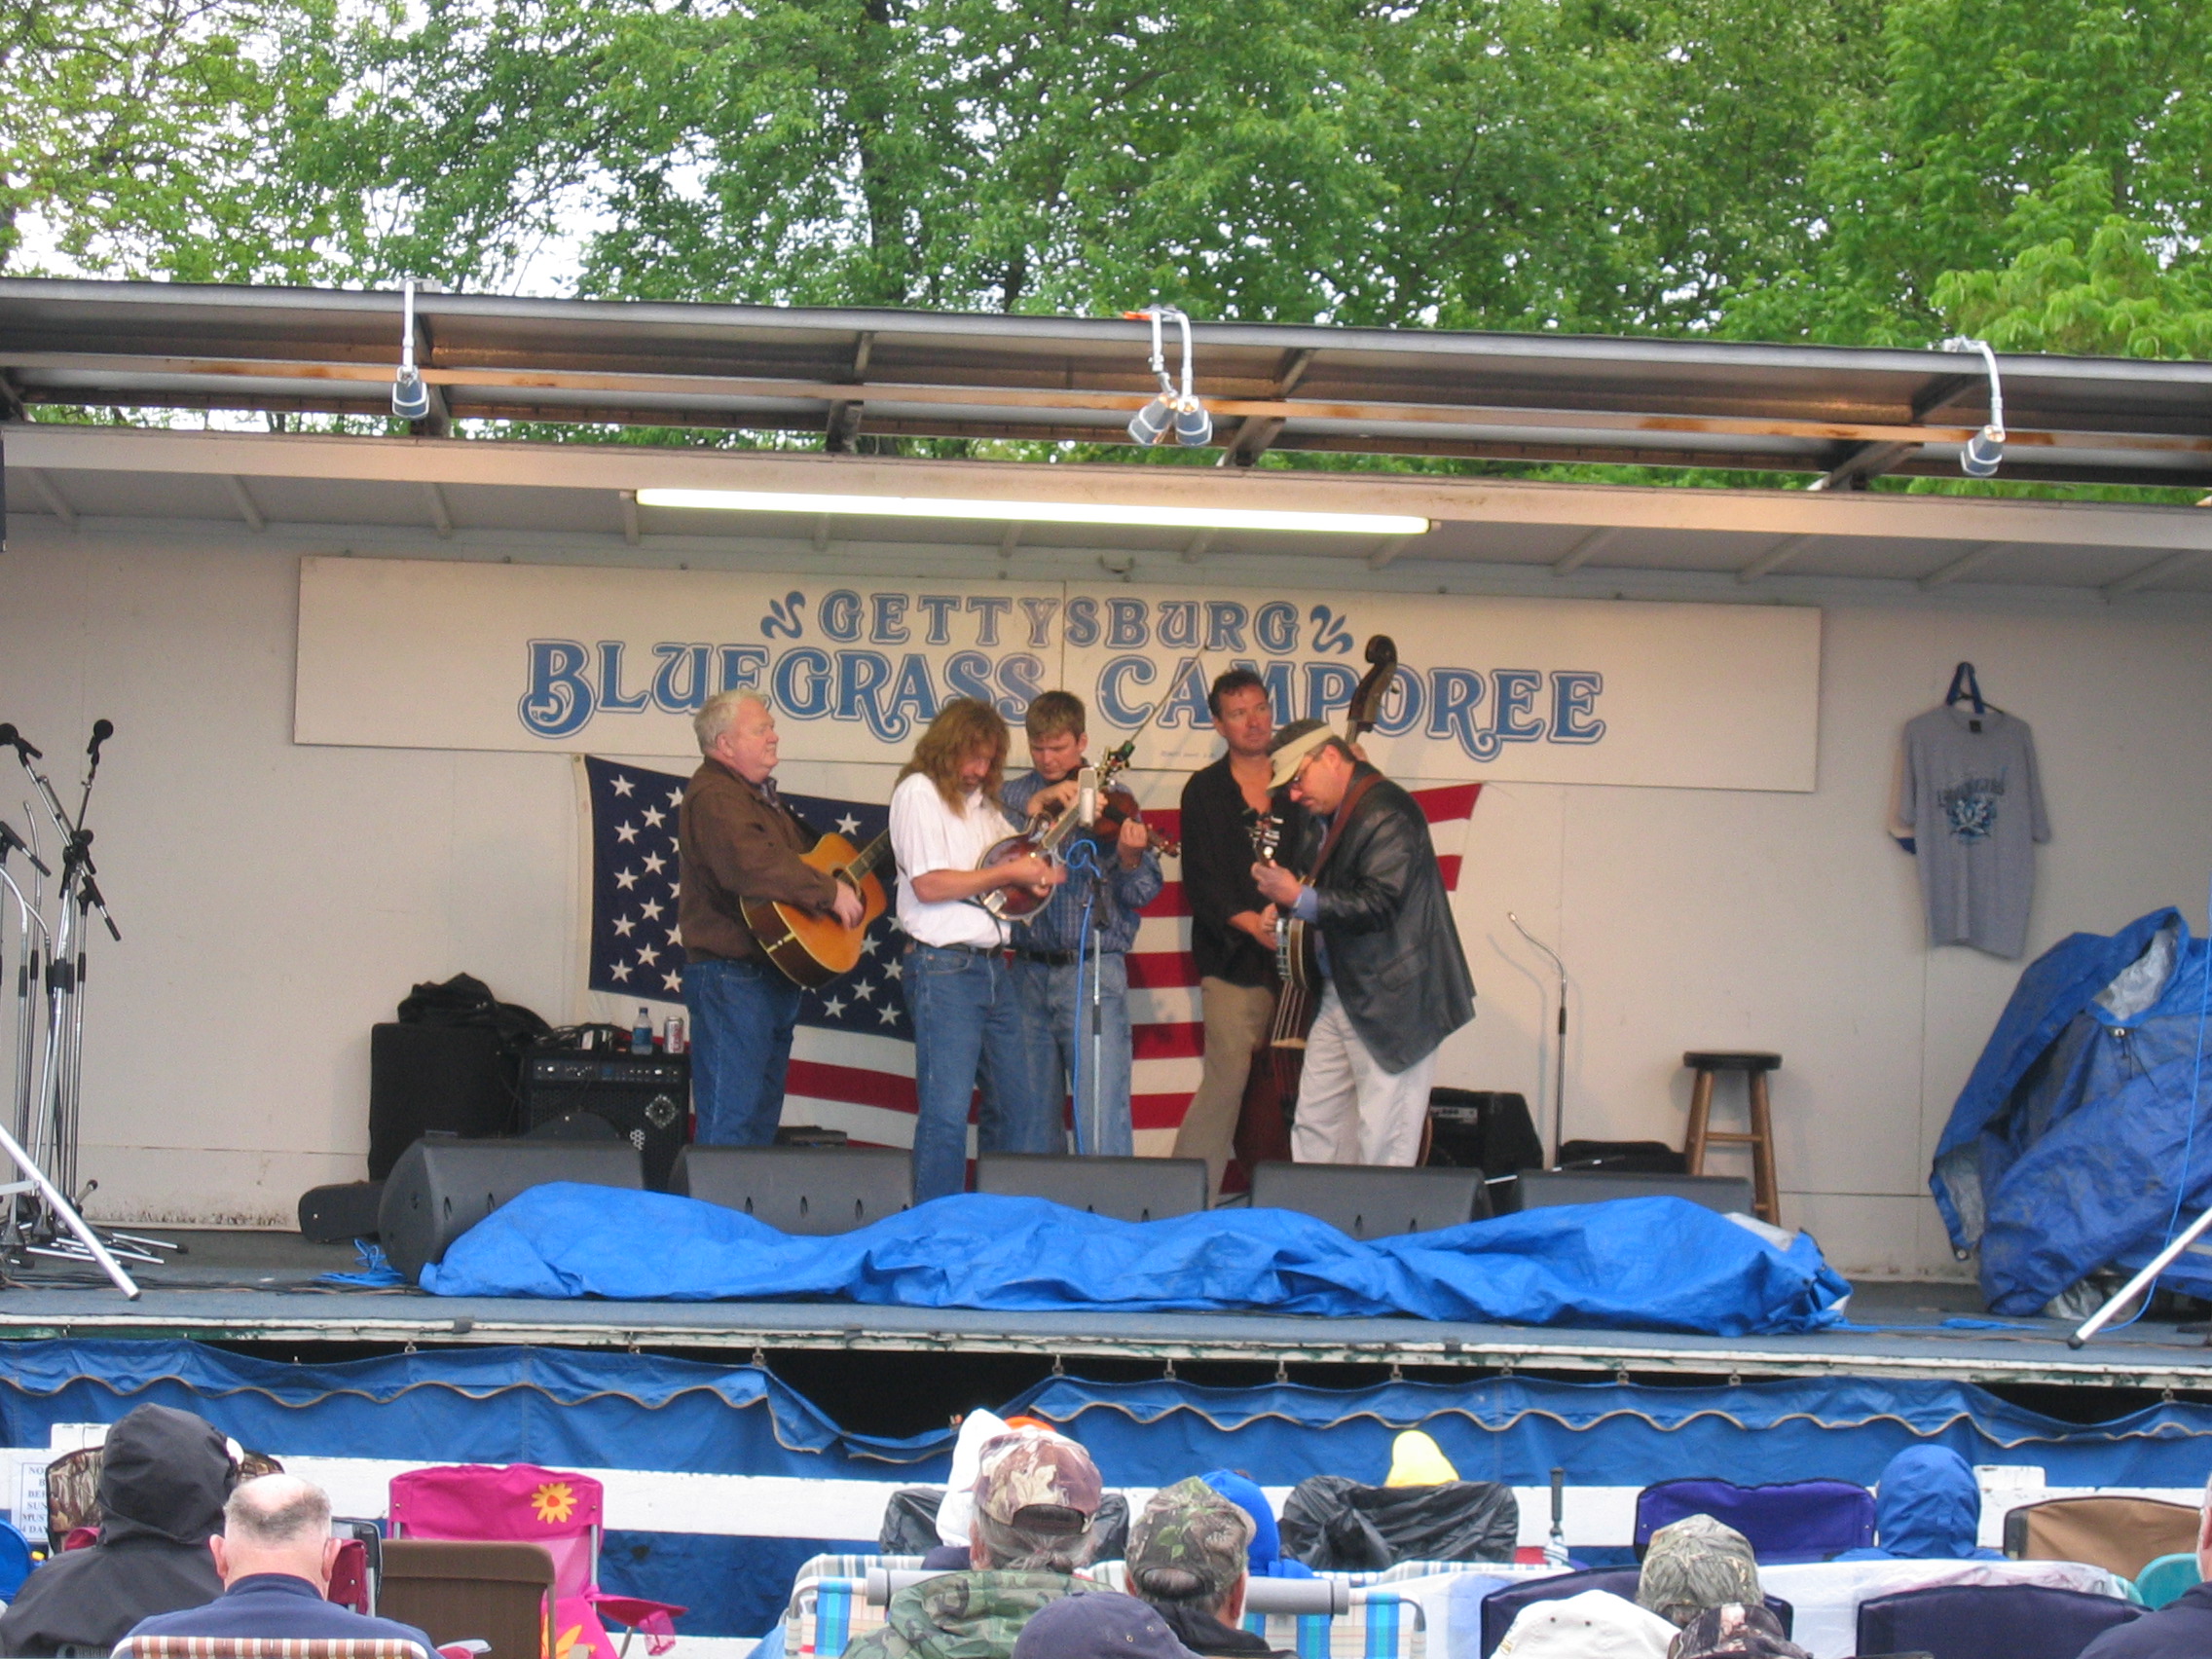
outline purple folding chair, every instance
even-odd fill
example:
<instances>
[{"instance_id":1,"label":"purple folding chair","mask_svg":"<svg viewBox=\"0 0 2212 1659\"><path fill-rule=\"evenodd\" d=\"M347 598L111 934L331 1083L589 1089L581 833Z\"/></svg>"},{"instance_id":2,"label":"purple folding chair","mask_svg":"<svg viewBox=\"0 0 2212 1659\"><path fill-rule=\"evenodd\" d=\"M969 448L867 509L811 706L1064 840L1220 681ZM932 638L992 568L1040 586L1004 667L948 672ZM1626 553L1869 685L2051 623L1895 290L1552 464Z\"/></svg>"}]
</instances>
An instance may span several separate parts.
<instances>
[{"instance_id":1,"label":"purple folding chair","mask_svg":"<svg viewBox=\"0 0 2212 1659\"><path fill-rule=\"evenodd\" d=\"M1870 1599L1860 1605L1856 1644L1862 1655L1924 1652L1936 1659L2073 1659L2104 1631L2145 1615L2146 1609L2120 1598L2031 1585L1975 1586L1935 1586Z\"/></svg>"},{"instance_id":2,"label":"purple folding chair","mask_svg":"<svg viewBox=\"0 0 2212 1659\"><path fill-rule=\"evenodd\" d=\"M1717 1479L1679 1479L1646 1487L1638 1497L1634 1543L1640 1560L1654 1531L1691 1515L1705 1514L1745 1535L1762 1565L1825 1561L1846 1550L1871 1545L1876 1507L1871 1493L1855 1483L1825 1479L1749 1487Z\"/></svg>"}]
</instances>

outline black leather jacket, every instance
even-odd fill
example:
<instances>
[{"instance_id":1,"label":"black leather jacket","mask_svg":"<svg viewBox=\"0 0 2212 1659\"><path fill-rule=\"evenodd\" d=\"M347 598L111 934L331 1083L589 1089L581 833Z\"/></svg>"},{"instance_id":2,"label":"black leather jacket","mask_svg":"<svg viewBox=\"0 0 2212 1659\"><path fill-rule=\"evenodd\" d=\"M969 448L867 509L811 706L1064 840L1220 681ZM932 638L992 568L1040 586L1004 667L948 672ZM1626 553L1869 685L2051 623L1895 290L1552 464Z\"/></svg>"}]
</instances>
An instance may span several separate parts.
<instances>
[{"instance_id":1,"label":"black leather jacket","mask_svg":"<svg viewBox=\"0 0 2212 1659\"><path fill-rule=\"evenodd\" d=\"M1363 763L1356 768L1353 781L1375 776L1315 882L1317 915L1339 999L1364 1046L1387 1071L1398 1074L1426 1056L1450 1034L1472 1019L1474 990L1424 816L1409 793Z\"/></svg>"}]
</instances>

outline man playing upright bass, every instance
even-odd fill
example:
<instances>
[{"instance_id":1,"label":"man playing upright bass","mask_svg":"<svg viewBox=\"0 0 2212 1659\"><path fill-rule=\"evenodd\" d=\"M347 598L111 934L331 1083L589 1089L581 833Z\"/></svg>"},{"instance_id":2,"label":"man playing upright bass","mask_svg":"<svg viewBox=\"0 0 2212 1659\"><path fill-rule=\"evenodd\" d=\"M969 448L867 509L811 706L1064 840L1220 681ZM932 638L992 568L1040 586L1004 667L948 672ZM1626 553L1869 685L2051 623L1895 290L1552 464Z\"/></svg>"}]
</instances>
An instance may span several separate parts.
<instances>
[{"instance_id":1,"label":"man playing upright bass","mask_svg":"<svg viewBox=\"0 0 2212 1659\"><path fill-rule=\"evenodd\" d=\"M1325 990L1309 1039L1292 1132L1297 1161L1412 1165L1419 1158L1437 1047L1473 1016L1473 987L1424 815L1411 795L1365 761L1319 720L1301 720L1283 729L1271 744L1271 783L1306 808L1325 830L1306 882L1277 865L1254 864L1249 875L1269 904L1262 918L1271 930L1280 912L1318 925Z\"/></svg>"}]
</instances>

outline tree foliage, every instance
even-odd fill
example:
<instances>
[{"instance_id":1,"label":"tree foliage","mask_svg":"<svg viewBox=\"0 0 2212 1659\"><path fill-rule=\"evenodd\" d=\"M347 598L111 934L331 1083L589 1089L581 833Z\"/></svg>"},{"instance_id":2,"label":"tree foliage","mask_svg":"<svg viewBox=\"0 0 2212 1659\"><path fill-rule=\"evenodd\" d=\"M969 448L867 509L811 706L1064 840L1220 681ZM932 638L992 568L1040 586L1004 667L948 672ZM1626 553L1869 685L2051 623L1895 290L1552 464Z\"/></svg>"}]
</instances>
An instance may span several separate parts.
<instances>
[{"instance_id":1,"label":"tree foliage","mask_svg":"<svg viewBox=\"0 0 2212 1659\"><path fill-rule=\"evenodd\" d=\"M1923 345L1964 329L2009 349L2203 356L2212 345L2212 286L2202 243L2212 216L2212 19L2205 0L18 0L0 20L0 266L203 279L382 283L408 273L469 288L616 296L1100 313L1163 297L1208 317Z\"/></svg>"}]
</instances>

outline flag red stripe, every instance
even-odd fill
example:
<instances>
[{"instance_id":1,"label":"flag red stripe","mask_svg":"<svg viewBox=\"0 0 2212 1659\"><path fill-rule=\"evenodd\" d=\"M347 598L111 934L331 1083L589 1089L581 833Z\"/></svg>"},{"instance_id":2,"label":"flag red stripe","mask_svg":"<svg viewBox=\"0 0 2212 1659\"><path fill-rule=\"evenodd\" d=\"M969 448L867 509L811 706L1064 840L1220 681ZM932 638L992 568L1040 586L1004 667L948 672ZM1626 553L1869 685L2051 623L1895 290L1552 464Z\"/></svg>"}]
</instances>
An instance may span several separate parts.
<instances>
[{"instance_id":1,"label":"flag red stripe","mask_svg":"<svg viewBox=\"0 0 2212 1659\"><path fill-rule=\"evenodd\" d=\"M1198 1021L1182 1021L1139 1024L1132 1025L1132 1055L1135 1060L1199 1057L1203 1051L1203 1026Z\"/></svg>"},{"instance_id":2,"label":"flag red stripe","mask_svg":"<svg viewBox=\"0 0 2212 1659\"><path fill-rule=\"evenodd\" d=\"M1199 981L1194 958L1189 951L1140 951L1128 953L1125 959L1128 984L1131 989L1174 989L1195 987Z\"/></svg>"},{"instance_id":3,"label":"flag red stripe","mask_svg":"<svg viewBox=\"0 0 2212 1659\"><path fill-rule=\"evenodd\" d=\"M794 1058L789 1062L786 1092L803 1096L915 1113L918 1108L914 1080L887 1072Z\"/></svg>"}]
</instances>

